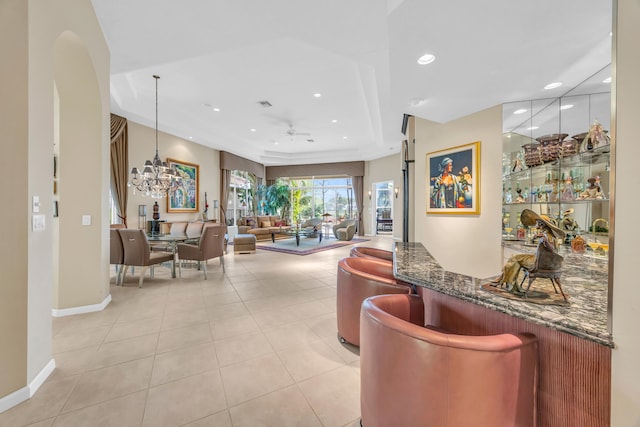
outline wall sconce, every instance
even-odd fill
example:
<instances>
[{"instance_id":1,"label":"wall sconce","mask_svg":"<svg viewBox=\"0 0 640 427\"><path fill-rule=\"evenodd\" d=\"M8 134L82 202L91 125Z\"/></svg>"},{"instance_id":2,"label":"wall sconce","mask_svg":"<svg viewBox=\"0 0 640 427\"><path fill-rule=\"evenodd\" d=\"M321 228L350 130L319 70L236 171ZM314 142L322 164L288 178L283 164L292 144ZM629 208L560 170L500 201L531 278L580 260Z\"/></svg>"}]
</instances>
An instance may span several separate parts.
<instances>
[{"instance_id":1,"label":"wall sconce","mask_svg":"<svg viewBox=\"0 0 640 427\"><path fill-rule=\"evenodd\" d=\"M394 191L395 193L395 197L397 200L399 192L399 187L395 187Z\"/></svg>"},{"instance_id":2,"label":"wall sconce","mask_svg":"<svg viewBox=\"0 0 640 427\"><path fill-rule=\"evenodd\" d=\"M368 192L369 201L370 199L371 201L372 195L372 193L370 189Z\"/></svg>"}]
</instances>

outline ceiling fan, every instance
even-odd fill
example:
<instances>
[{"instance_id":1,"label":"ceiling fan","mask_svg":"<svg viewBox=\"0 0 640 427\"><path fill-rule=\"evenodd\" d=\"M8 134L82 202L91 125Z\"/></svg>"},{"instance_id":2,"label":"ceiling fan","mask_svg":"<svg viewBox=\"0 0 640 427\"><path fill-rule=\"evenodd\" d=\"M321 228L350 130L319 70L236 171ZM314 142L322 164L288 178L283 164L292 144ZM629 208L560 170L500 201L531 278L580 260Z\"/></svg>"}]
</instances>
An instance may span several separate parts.
<instances>
[{"instance_id":1,"label":"ceiling fan","mask_svg":"<svg viewBox=\"0 0 640 427\"><path fill-rule=\"evenodd\" d=\"M290 137L297 136L309 136L312 135L308 132L297 132L297 131L290 122L289 124L289 128L286 130L286 134L290 136Z\"/></svg>"}]
</instances>

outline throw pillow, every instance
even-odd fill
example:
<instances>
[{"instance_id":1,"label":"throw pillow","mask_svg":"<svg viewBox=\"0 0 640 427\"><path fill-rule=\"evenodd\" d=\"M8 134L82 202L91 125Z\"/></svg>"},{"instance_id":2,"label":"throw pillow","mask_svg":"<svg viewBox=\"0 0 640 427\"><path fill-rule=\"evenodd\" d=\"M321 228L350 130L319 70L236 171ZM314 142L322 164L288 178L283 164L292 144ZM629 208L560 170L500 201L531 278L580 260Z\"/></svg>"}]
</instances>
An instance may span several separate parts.
<instances>
[{"instance_id":1,"label":"throw pillow","mask_svg":"<svg viewBox=\"0 0 640 427\"><path fill-rule=\"evenodd\" d=\"M252 227L250 228L255 228L256 224L256 221L254 219L250 218L245 220L246 221L246 225Z\"/></svg>"},{"instance_id":2,"label":"throw pillow","mask_svg":"<svg viewBox=\"0 0 640 427\"><path fill-rule=\"evenodd\" d=\"M262 221L260 227L263 228L267 228L271 227L271 222L269 221Z\"/></svg>"},{"instance_id":3,"label":"throw pillow","mask_svg":"<svg viewBox=\"0 0 640 427\"><path fill-rule=\"evenodd\" d=\"M285 226L285 222L283 221L276 221L274 224L275 227L278 227Z\"/></svg>"}]
</instances>

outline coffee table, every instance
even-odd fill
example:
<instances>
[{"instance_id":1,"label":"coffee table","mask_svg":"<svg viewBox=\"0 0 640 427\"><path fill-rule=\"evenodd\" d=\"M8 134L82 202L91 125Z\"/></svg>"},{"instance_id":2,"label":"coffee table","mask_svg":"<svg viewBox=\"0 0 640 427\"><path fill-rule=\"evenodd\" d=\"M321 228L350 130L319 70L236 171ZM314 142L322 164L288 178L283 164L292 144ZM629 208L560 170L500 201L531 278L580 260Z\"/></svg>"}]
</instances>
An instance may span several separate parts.
<instances>
[{"instance_id":1,"label":"coffee table","mask_svg":"<svg viewBox=\"0 0 640 427\"><path fill-rule=\"evenodd\" d=\"M300 242L300 236L311 236L317 234L319 238L318 242L322 242L323 234L321 230L306 229L288 228L289 229L274 230L271 232L272 242L275 243L275 235L278 234L290 236L295 237L296 241L296 246L299 246Z\"/></svg>"}]
</instances>

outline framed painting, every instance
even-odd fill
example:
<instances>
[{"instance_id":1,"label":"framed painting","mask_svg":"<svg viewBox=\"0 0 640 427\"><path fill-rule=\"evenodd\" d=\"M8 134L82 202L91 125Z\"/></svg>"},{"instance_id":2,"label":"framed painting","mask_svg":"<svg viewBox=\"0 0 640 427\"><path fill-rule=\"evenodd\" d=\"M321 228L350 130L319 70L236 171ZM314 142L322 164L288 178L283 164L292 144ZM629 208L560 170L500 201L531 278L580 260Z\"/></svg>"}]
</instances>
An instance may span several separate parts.
<instances>
[{"instance_id":1,"label":"framed painting","mask_svg":"<svg viewBox=\"0 0 640 427\"><path fill-rule=\"evenodd\" d=\"M426 154L426 197L427 203L426 214L480 214L480 141Z\"/></svg>"},{"instance_id":2,"label":"framed painting","mask_svg":"<svg viewBox=\"0 0 640 427\"><path fill-rule=\"evenodd\" d=\"M174 167L182 179L178 188L174 191L169 193L167 197L167 213L195 212L199 211L198 201L199 187L199 165L168 158L167 161L170 167Z\"/></svg>"}]
</instances>

